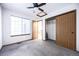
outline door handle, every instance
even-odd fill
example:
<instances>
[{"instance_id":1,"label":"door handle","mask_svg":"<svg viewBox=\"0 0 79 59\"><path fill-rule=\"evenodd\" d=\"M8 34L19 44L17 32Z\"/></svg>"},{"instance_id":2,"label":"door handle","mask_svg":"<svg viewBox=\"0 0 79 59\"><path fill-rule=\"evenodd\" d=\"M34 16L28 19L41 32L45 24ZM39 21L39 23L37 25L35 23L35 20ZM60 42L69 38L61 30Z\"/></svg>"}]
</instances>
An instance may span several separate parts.
<instances>
[{"instance_id":1,"label":"door handle","mask_svg":"<svg viewBox=\"0 0 79 59\"><path fill-rule=\"evenodd\" d=\"M74 33L73 31L72 34Z\"/></svg>"}]
</instances>

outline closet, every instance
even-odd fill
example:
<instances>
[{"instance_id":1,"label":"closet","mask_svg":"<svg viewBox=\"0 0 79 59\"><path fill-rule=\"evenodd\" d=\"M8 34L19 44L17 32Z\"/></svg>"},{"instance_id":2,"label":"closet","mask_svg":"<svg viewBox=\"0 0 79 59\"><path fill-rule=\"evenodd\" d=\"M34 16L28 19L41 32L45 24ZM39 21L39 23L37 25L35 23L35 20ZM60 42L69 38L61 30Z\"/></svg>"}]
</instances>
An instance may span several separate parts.
<instances>
[{"instance_id":1,"label":"closet","mask_svg":"<svg viewBox=\"0 0 79 59\"><path fill-rule=\"evenodd\" d=\"M56 19L54 18L52 18L49 20L50 19L46 20L46 36L47 34L46 38L49 40L54 40L55 42L56 38Z\"/></svg>"},{"instance_id":2,"label":"closet","mask_svg":"<svg viewBox=\"0 0 79 59\"><path fill-rule=\"evenodd\" d=\"M76 10L72 11L71 11L58 15L57 15L53 17L46 19L46 38L50 39L55 40L57 45L60 46L73 50L76 50ZM54 22L55 19L55 24Z\"/></svg>"},{"instance_id":3,"label":"closet","mask_svg":"<svg viewBox=\"0 0 79 59\"><path fill-rule=\"evenodd\" d=\"M71 50L76 50L76 11L72 11L70 12L69 12L56 16L56 41L57 45L62 46L66 48L73 49Z\"/></svg>"}]
</instances>

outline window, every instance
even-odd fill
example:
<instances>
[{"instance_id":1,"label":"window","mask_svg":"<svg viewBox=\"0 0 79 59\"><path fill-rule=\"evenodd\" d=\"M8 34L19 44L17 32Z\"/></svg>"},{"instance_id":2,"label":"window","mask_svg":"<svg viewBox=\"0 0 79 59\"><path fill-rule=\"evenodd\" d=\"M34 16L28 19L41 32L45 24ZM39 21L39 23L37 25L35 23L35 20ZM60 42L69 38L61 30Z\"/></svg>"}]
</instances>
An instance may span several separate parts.
<instances>
[{"instance_id":1,"label":"window","mask_svg":"<svg viewBox=\"0 0 79 59\"><path fill-rule=\"evenodd\" d=\"M23 18L12 16L11 17L11 35L15 35L26 34L30 34L31 32L31 20L28 20Z\"/></svg>"}]
</instances>

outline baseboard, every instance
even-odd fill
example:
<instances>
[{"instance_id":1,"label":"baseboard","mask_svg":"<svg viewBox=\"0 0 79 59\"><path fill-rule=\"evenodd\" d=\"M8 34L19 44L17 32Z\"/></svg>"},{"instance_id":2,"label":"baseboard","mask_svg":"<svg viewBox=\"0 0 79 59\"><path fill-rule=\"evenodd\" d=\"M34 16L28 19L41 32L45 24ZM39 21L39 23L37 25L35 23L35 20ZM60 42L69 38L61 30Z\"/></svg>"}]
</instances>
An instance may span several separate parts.
<instances>
[{"instance_id":1,"label":"baseboard","mask_svg":"<svg viewBox=\"0 0 79 59\"><path fill-rule=\"evenodd\" d=\"M27 40L26 40L14 43L10 44L4 45L2 47L11 45L15 44L19 44L25 41L29 41L33 39L29 39Z\"/></svg>"}]
</instances>

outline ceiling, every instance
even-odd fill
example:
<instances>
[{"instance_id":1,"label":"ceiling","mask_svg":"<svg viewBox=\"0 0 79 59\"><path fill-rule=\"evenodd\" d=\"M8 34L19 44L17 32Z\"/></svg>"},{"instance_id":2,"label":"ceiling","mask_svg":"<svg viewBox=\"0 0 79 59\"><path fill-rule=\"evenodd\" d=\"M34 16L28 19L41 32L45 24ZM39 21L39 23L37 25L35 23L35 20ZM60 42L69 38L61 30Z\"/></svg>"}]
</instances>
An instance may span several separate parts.
<instances>
[{"instance_id":1,"label":"ceiling","mask_svg":"<svg viewBox=\"0 0 79 59\"><path fill-rule=\"evenodd\" d=\"M23 3L2 3L2 5L1 3L2 7L6 8L15 12L15 11L21 13L23 13L24 14L32 17L33 15L33 9L29 9L31 10L27 9L28 6L32 6L32 4L30 3L25 3L27 4Z\"/></svg>"},{"instance_id":2,"label":"ceiling","mask_svg":"<svg viewBox=\"0 0 79 59\"><path fill-rule=\"evenodd\" d=\"M33 6L33 4L31 3L2 3L2 5L3 7L13 11L16 12L14 11L25 14L31 17L33 17L37 14L36 13L40 12L40 10L39 12L37 8L33 9L28 9L27 7ZM64 7L68 5L71 5L67 3L48 3L40 8L44 9L44 11L48 14L52 12L53 14L54 11Z\"/></svg>"}]
</instances>

